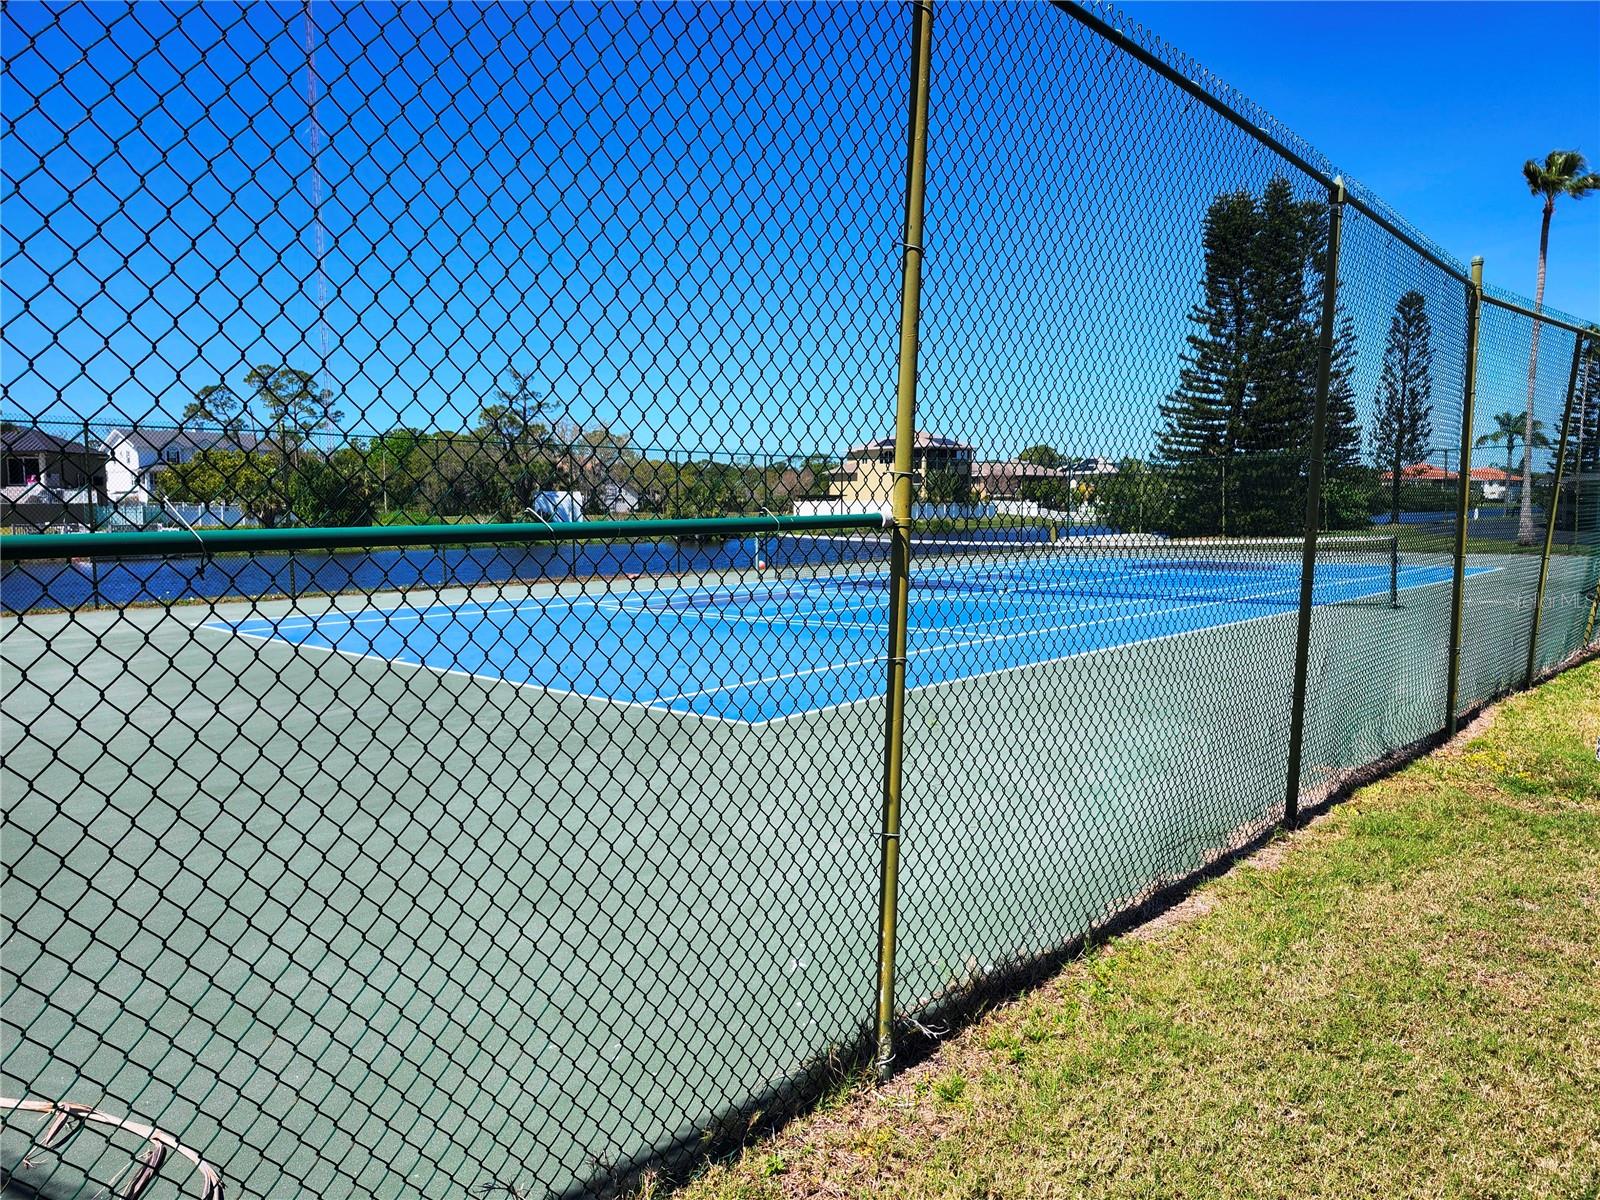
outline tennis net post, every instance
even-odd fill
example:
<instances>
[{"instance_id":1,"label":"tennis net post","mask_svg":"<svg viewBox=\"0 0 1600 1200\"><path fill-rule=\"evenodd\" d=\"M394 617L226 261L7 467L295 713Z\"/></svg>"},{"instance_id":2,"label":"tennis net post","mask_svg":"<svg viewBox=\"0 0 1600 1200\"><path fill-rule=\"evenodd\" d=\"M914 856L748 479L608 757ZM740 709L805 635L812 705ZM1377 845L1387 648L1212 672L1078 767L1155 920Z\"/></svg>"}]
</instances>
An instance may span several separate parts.
<instances>
[{"instance_id":1,"label":"tennis net post","mask_svg":"<svg viewBox=\"0 0 1600 1200\"><path fill-rule=\"evenodd\" d=\"M1390 606L1396 609L1400 607L1399 595L1400 543L1398 531L1389 537L1388 553Z\"/></svg>"}]
</instances>

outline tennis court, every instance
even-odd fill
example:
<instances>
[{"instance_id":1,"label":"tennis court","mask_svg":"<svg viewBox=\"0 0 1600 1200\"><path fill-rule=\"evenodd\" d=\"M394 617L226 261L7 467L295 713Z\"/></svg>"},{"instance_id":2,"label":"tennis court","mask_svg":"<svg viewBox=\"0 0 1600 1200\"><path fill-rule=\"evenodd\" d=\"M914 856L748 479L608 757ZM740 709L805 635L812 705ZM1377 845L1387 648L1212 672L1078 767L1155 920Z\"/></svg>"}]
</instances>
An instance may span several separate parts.
<instances>
[{"instance_id":1,"label":"tennis court","mask_svg":"<svg viewBox=\"0 0 1600 1200\"><path fill-rule=\"evenodd\" d=\"M79 1097L83 1082L136 1074L123 1047L148 1044L162 1065L139 1076L140 1103L225 1165L240 1195L280 1195L289 1161L307 1194L385 1194L393 1161L419 1162L418 1195L476 1188L492 1177L583 1179L686 1139L747 1096L783 1088L817 1056L852 1036L873 962L876 768L887 599L881 561L795 566L780 554L771 572L727 572L715 588L662 580L453 590L426 607L397 592L328 601L325 613L288 599L31 615L15 620L3 644L9 667L30 681L7 711L6 764L22 780L8 832L30 847L3 889L20 944L42 956L71 954L92 922L141 970L116 976L124 1005L98 1023L94 996L113 959L97 949L60 985L17 992L16 1022L65 1034L18 1043L9 1069L46 1094ZM913 592L906 782L920 812L905 862L900 984L913 1012L1132 903L1158 878L1181 877L1282 798L1299 561L1289 553L1175 564L1150 545L1091 553L1017 549L924 557ZM1449 561L1393 560L1381 546L1318 558L1305 787L1427 735L1443 706ZM1468 630L1502 624L1530 559L1503 556L1469 567ZM624 644L641 664L672 653L670 673L636 666L627 704L559 694L622 683L597 665ZM1464 677L1486 687L1518 657L1489 637L1468 641ZM1584 560L1569 559L1551 587L1581 622ZM301 1167L293 1130L332 1128L322 1155ZM368 1154L380 1112L403 1131L392 1152ZM990 860L1011 864L1006 905L990 905ZM862 706L790 720L738 716L850 703ZM131 891L151 899L106 917L95 897ZM1055 769L995 746L1042 745ZM270 1143L259 1130L263 1105L284 1116ZM77 799L53 798L66 771L83 780ZM723 678L735 688L668 702ZM261 1062L274 1065L271 1091L251 1082ZM950 792L947 763L962 763L962 787ZM81 721L46 719L69 704Z\"/></svg>"},{"instance_id":2,"label":"tennis court","mask_svg":"<svg viewBox=\"0 0 1600 1200\"><path fill-rule=\"evenodd\" d=\"M889 574L882 561L862 561L858 545L845 566L786 568L779 554L731 585L697 586L634 581L604 590L485 603L414 605L210 623L206 628L350 656L374 658L617 703L756 725L853 704L882 694ZM1257 541L1078 548L1006 547L973 543L941 547L919 563L911 588L908 681L915 689L1028 666L1271 616L1297 606L1300 584L1299 542ZM1401 562L1393 538L1346 538L1320 548L1314 591L1316 604L1398 604L1407 590L1449 583L1448 566Z\"/></svg>"}]
</instances>

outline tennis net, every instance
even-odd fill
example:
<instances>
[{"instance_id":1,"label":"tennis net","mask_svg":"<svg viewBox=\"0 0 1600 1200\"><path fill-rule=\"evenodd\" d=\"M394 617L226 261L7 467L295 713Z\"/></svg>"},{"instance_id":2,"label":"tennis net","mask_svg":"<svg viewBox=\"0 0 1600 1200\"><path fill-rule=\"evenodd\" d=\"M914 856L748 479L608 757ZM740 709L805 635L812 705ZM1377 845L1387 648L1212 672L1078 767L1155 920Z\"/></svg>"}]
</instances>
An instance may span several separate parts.
<instances>
[{"instance_id":1,"label":"tennis net","mask_svg":"<svg viewBox=\"0 0 1600 1200\"><path fill-rule=\"evenodd\" d=\"M911 577L912 594L1050 596L1211 600L1288 607L1298 604L1303 546L1298 537L1171 540L1105 537L1047 541L926 539L914 543ZM1320 602L1398 602L1400 563L1398 539L1395 535L1349 535L1320 538L1317 544L1316 598ZM829 577L829 584L856 590L886 589L890 542L886 536L839 537L782 536L763 540L757 566L773 572L831 566L843 569Z\"/></svg>"}]
</instances>

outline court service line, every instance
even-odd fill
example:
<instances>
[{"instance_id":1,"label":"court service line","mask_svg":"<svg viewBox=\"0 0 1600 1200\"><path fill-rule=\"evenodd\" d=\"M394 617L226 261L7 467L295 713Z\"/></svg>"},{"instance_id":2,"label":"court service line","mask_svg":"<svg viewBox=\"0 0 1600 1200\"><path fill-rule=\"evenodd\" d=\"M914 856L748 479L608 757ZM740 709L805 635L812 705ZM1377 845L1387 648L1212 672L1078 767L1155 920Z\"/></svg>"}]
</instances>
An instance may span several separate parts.
<instances>
[{"instance_id":1,"label":"court service line","mask_svg":"<svg viewBox=\"0 0 1600 1200\"><path fill-rule=\"evenodd\" d=\"M798 597L788 597L778 600L770 597L752 608L741 609L731 605L725 608L625 606L609 607L605 604L598 605L601 609L633 615L648 614L653 616L668 615L681 619L694 619L753 622L785 620L790 623L853 628L876 627L877 623L862 623L846 621L831 621L801 616L809 610L778 607L769 611L769 606L793 602ZM829 604L820 610L827 612L865 612L873 610L887 610L886 602L850 605ZM822 592L818 596L825 598L830 593ZM753 595L750 599L764 599Z\"/></svg>"},{"instance_id":2,"label":"court service line","mask_svg":"<svg viewBox=\"0 0 1600 1200\"><path fill-rule=\"evenodd\" d=\"M374 652L353 652L337 646L324 646L308 641L294 641L275 632L286 625L303 626L318 636L326 636L317 629L317 621L333 619L352 627L357 623L389 622L394 615L417 619L430 612L442 612L458 618L463 610L443 605L397 613L370 614L359 618L334 609L318 618L294 618L280 623L261 617L249 623L265 624L273 634L258 633L239 625L211 622L199 623L195 628L315 650L353 660L371 659L382 664L398 664L414 669L530 689L560 697L571 697L586 703L594 701L625 707L633 707L728 724L757 728L882 700L882 696L871 696L753 721L671 706L678 701L784 681L788 679L852 669L884 662L883 655L799 671L739 681L701 690L654 697L650 700L624 699L542 683L436 665L423 660L414 663ZM910 652L913 658L996 642L1020 640L1055 632L1173 616L1184 612L1236 603L1240 597L1230 597L1171 608L1132 612L1093 621L1083 621L955 642L943 642ZM1063 654L1039 661L1015 664L972 675L966 675L914 686L918 691L1025 670L1110 651L1282 616L1285 612L1276 612L1200 626ZM477 615L494 610L517 612L526 603L548 604L550 600L565 600L570 607L580 603L596 604L595 597L528 597L519 602L506 601L476 608ZM1451 581L1447 578L1408 584L1403 590L1442 585ZM1323 602L1319 607L1368 597L1380 593L1370 592ZM1480 568L1470 574L1495 573L1502 568ZM1078 610L1083 613L1112 605L1104 604ZM1295 588L1257 596L1283 594ZM939 628L924 629L919 632L940 632Z\"/></svg>"},{"instance_id":3,"label":"court service line","mask_svg":"<svg viewBox=\"0 0 1600 1200\"><path fill-rule=\"evenodd\" d=\"M679 616L700 614L702 610L689 607L657 606L644 602L629 604L627 598L634 595L711 596L730 591L726 587L661 591L657 593L606 593L565 596L558 593L547 597L529 596L516 601L503 600L477 605L469 599L460 606L432 605L421 608L403 606L376 611L330 608L327 612L313 616L253 617L231 627L238 629L257 627L279 630L313 629L337 621L350 626L389 625L427 620L437 615L458 619L464 616L521 615L528 608L542 615L554 606L565 605L569 610L584 606L612 612L663 614ZM807 584L805 588L794 589L798 594L825 597L838 594L818 585ZM883 605L878 602L849 606L829 605L833 611L862 611ZM762 599L758 590L765 585L755 584L748 591L748 599Z\"/></svg>"},{"instance_id":4,"label":"court service line","mask_svg":"<svg viewBox=\"0 0 1600 1200\"><path fill-rule=\"evenodd\" d=\"M1032 662L1014 664L977 673L912 685L910 692L922 692L1067 662L1111 652L1253 623L1293 615L1293 610L1283 610L1139 638L1071 652ZM774 717L753 724L756 728L774 725L801 718L845 710L862 704L883 701L883 696L870 696ZM1448 585L1452 580L1448 577L1414 583L1399 589L1405 591ZM1316 605L1324 607L1366 598L1380 593L1369 593ZM1488 567L1468 574L1496 573L1500 567ZM922 653L936 652L947 647L931 647Z\"/></svg>"},{"instance_id":5,"label":"court service line","mask_svg":"<svg viewBox=\"0 0 1600 1200\"><path fill-rule=\"evenodd\" d=\"M356 661L371 660L386 666L402 666L412 670L471 679L575 699L590 704L595 702L623 707L637 708L657 714L670 713L676 716L691 716L700 720L753 728L754 722L691 710L676 710L655 705L653 701L627 699L596 693L583 692L535 682L531 680L519 681L504 676L467 671L459 668L439 666L424 660L415 662L374 652L350 651L337 646L325 646L307 641L296 641L282 637L244 631L234 627L207 622L193 627L201 630L286 646L292 650L307 649Z\"/></svg>"},{"instance_id":6,"label":"court service line","mask_svg":"<svg viewBox=\"0 0 1600 1200\"><path fill-rule=\"evenodd\" d=\"M947 604L1024 608L1028 611L1015 616L946 624L917 624L917 632L938 633L1025 623L1039 619L1149 602L1165 602L1179 597L1145 596L1119 597L1091 602L1089 596L1059 596L1056 603L1047 603L1042 592L1032 597L999 591L972 594L944 593L910 597L914 609L936 609ZM628 612L665 612L683 618L744 624L761 623L886 631L889 627L881 622L830 621L801 616L799 611L769 611L764 604L752 612L744 610L714 611L698 608L671 608L627 607ZM883 609L882 602L851 606L828 605L826 611L841 612ZM834 594L822 588L817 594L825 598Z\"/></svg>"},{"instance_id":7,"label":"court service line","mask_svg":"<svg viewBox=\"0 0 1600 1200\"><path fill-rule=\"evenodd\" d=\"M1046 634L1127 622L1131 620L1168 617L1191 611L1238 602L1234 599L1212 600L1171 608L1122 615L1084 622L1075 622L1012 633L942 643L908 652L908 659L924 655L1040 636ZM657 696L651 703L671 704L681 700L694 699L723 692L848 669L884 661L882 655L871 658L821 666L670 695Z\"/></svg>"},{"instance_id":8,"label":"court service line","mask_svg":"<svg viewBox=\"0 0 1600 1200\"><path fill-rule=\"evenodd\" d=\"M881 621L831 621L802 617L797 614L765 612L750 614L696 612L670 613L677 618L693 618L684 623L722 623L748 626L756 629L767 626L779 626L836 630L840 629L882 633L888 633L889 625Z\"/></svg>"},{"instance_id":9,"label":"court service line","mask_svg":"<svg viewBox=\"0 0 1600 1200\"><path fill-rule=\"evenodd\" d=\"M532 603L542 608L554 601L562 601L572 608L581 603L595 604L592 597L564 597L558 595L544 598L529 597L519 601L496 601L486 605L476 605L469 601L461 606L433 605L423 608L402 607L375 611L331 609L315 616L295 616L278 619L267 617L254 617L229 628L242 629L250 625L259 625L274 629L316 629L320 624L332 621L342 621L351 627L376 624L390 625L402 622L419 621L438 614L457 619L465 615L482 616L499 613L518 613L524 605Z\"/></svg>"}]
</instances>

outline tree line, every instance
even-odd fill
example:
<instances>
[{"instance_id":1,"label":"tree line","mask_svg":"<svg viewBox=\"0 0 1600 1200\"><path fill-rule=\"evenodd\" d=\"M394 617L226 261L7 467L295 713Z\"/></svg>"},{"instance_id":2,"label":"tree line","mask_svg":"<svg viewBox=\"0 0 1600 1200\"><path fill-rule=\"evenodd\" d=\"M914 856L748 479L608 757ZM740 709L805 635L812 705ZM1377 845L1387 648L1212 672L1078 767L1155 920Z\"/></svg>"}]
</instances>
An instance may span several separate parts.
<instances>
[{"instance_id":1,"label":"tree line","mask_svg":"<svg viewBox=\"0 0 1600 1200\"><path fill-rule=\"evenodd\" d=\"M160 496L173 501L234 504L261 525L363 525L378 522L428 523L458 519L517 521L549 519L551 511L541 498L550 493L578 493L585 516L631 515L698 518L742 512L783 511L818 478L821 467L812 463L683 460L644 453L625 431L548 421L533 373L509 365L469 431L398 427L368 438L346 438L336 432L343 415L312 373L282 365L261 365L246 372L238 389L221 382L200 389L181 415L184 424L220 431L218 444L162 469L156 477Z\"/></svg>"},{"instance_id":2,"label":"tree line","mask_svg":"<svg viewBox=\"0 0 1600 1200\"><path fill-rule=\"evenodd\" d=\"M1108 525L1185 534L1294 534L1301 528L1315 397L1328 229L1325 204L1295 199L1288 180L1277 176L1257 195L1245 189L1216 196L1201 227L1204 262L1200 301L1191 309L1178 386L1162 403L1156 453L1150 461L1125 460L1117 481L1096 485L1095 503ZM1421 495L1406 471L1429 457L1433 436L1433 328L1424 294L1412 289L1399 297L1391 314L1365 447L1353 393L1356 329L1337 292L1326 420L1321 524L1325 528L1365 527L1372 515L1387 512L1392 522ZM1537 486L1532 467L1532 451L1554 448L1549 432L1532 414L1532 393L1525 411L1495 413L1491 430L1474 440L1477 447L1503 447L1506 484L1521 478L1519 540L1526 540ZM1584 389L1600 389L1594 338L1589 338L1575 406L1576 426L1595 430L1569 448L1574 460L1600 456L1600 396L1585 404ZM1420 501L1434 507L1454 500L1437 486Z\"/></svg>"},{"instance_id":3,"label":"tree line","mask_svg":"<svg viewBox=\"0 0 1600 1200\"><path fill-rule=\"evenodd\" d=\"M532 373L508 364L469 431L399 428L316 451L343 417L313 374L281 365L254 367L235 388L221 382L198 390L182 417L226 431L260 433L235 448L206 450L160 474L162 494L173 500L236 503L260 523L363 524L376 520L537 519L541 493L581 491L586 515L629 513L685 518L789 509L795 497L816 492L835 464L823 456L758 464L676 459L642 453L625 432L551 425ZM1088 500L1107 526L1180 535L1296 535L1302 527L1319 355L1329 213L1323 201L1297 199L1287 178L1278 176L1257 193L1242 189L1215 196L1203 220L1201 296L1190 312L1177 385L1161 403L1154 456L1123 459L1116 474L1080 480L1045 476L1021 482L1022 496L1067 511ZM1429 457L1433 428L1433 328L1425 295L1412 289L1399 297L1391 314L1369 425L1363 433L1354 393L1357 330L1337 290L1324 435L1323 528L1359 528L1384 511L1394 521L1420 497L1406 470ZM1508 483L1521 448L1525 481L1531 476L1531 449L1550 447L1549 432L1528 414L1506 412L1476 445L1504 447ZM919 491L924 500L954 503L969 498L970 479L931 471ZM1572 451L1600 460L1600 395L1577 411L1595 430ZM1021 462L1059 468L1061 457L1042 444L1019 453ZM1580 388L1600 392L1592 338ZM1422 504L1453 504L1452 489L1432 487Z\"/></svg>"},{"instance_id":4,"label":"tree line","mask_svg":"<svg viewBox=\"0 0 1600 1200\"><path fill-rule=\"evenodd\" d=\"M1094 480L1092 501L1101 521L1115 529L1188 535L1296 535L1303 526L1308 451L1313 431L1328 231L1326 205L1296 198L1287 178L1273 177L1259 195L1243 189L1215 196L1203 220L1201 298L1190 311L1177 387L1161 402L1156 454L1149 459L1123 458L1115 475ZM1398 522L1407 468L1427 457L1432 437L1432 326L1425 297L1413 289L1400 297L1391 316L1370 425L1363 440L1353 380L1357 348L1355 325L1337 292L1325 418L1321 525L1326 528L1365 528L1373 514L1387 509Z\"/></svg>"},{"instance_id":5,"label":"tree line","mask_svg":"<svg viewBox=\"0 0 1600 1200\"><path fill-rule=\"evenodd\" d=\"M1221 194L1212 201L1201 228L1204 263L1201 299L1192 310L1178 387L1162 404L1157 460L1172 488L1172 532L1186 534L1286 534L1298 528L1304 508L1307 446L1311 438L1319 352L1320 314L1328 232L1325 205L1296 199L1287 178L1272 178L1259 197L1246 190ZM1365 524L1367 501L1361 476L1362 448L1352 383L1355 354L1355 325L1340 303L1336 307L1325 429L1324 492L1329 525Z\"/></svg>"}]
</instances>

